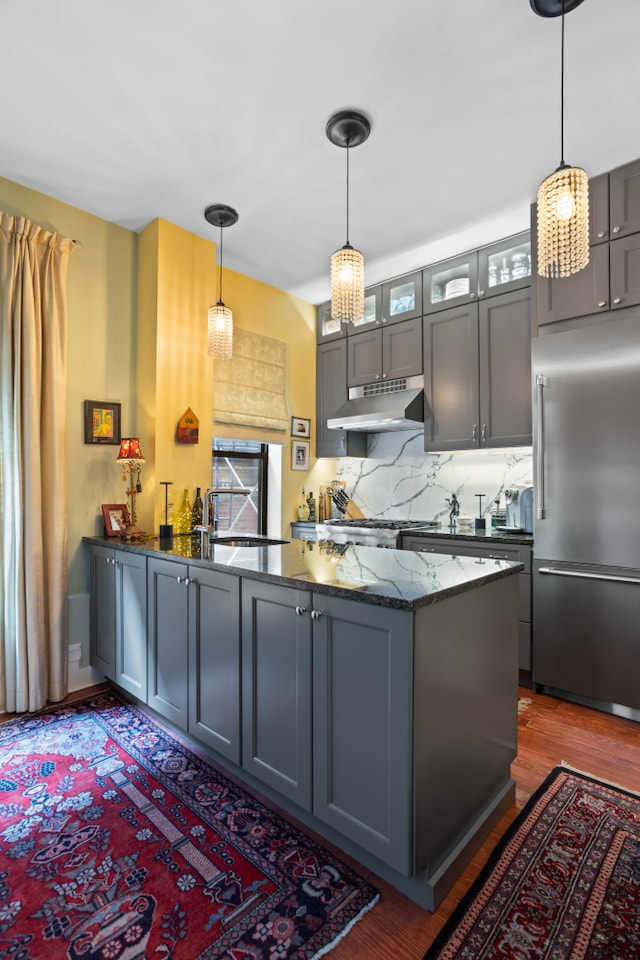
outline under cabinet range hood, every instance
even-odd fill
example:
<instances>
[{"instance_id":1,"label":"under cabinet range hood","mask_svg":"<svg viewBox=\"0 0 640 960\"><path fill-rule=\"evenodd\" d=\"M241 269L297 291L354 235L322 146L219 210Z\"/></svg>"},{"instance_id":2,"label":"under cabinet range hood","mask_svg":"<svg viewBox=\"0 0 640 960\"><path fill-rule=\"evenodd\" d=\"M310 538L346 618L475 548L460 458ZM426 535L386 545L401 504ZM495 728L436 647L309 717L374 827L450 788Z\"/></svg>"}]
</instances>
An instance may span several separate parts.
<instances>
[{"instance_id":1,"label":"under cabinet range hood","mask_svg":"<svg viewBox=\"0 0 640 960\"><path fill-rule=\"evenodd\" d=\"M328 429L367 432L371 433L419 429L424 422L424 381L422 375L349 388L349 400L327 422Z\"/></svg>"}]
</instances>

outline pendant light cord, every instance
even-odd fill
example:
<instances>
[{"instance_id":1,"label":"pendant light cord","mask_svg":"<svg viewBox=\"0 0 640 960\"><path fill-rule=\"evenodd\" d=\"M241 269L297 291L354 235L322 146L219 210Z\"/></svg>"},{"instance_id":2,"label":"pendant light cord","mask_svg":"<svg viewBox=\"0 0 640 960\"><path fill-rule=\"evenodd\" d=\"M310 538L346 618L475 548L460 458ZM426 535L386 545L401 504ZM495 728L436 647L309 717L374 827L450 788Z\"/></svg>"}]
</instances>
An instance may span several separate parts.
<instances>
[{"instance_id":1,"label":"pendant light cord","mask_svg":"<svg viewBox=\"0 0 640 960\"><path fill-rule=\"evenodd\" d=\"M223 228L220 224L220 253L219 276L219 299L218 303L221 304L223 303L222 294L222 271L223 249Z\"/></svg>"},{"instance_id":2,"label":"pendant light cord","mask_svg":"<svg viewBox=\"0 0 640 960\"><path fill-rule=\"evenodd\" d=\"M350 140L349 136L346 140L346 245L349 246L349 156Z\"/></svg>"},{"instance_id":3,"label":"pendant light cord","mask_svg":"<svg viewBox=\"0 0 640 960\"><path fill-rule=\"evenodd\" d=\"M561 167L565 167L564 154L564 79L565 67L564 63L565 51L565 0L561 0L562 4L561 33L561 93L560 116L561 138Z\"/></svg>"}]
</instances>

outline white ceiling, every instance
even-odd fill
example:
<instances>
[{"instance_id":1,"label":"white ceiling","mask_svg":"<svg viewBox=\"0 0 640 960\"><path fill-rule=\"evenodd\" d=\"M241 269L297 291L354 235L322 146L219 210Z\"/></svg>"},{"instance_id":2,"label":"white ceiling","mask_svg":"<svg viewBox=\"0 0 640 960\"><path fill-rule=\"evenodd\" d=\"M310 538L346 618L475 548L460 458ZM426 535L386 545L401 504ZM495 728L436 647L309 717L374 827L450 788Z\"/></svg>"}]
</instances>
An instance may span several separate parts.
<instances>
[{"instance_id":1,"label":"white ceiling","mask_svg":"<svg viewBox=\"0 0 640 960\"><path fill-rule=\"evenodd\" d=\"M218 201L237 207L240 221L224 235L224 265L315 302L327 299L329 254L345 242L345 152L325 139L325 120L338 109L357 106L372 118L370 140L351 152L351 242L365 253L368 284L528 227L528 210L539 183L560 161L559 110L560 19L538 18L525 0L209 0L0 0L3 81L0 85L0 175L137 231L158 216L217 242L219 233L202 218L205 206ZM640 156L637 115L640 86L640 0L587 0L566 17L566 76L565 159L595 175Z\"/></svg>"}]
</instances>

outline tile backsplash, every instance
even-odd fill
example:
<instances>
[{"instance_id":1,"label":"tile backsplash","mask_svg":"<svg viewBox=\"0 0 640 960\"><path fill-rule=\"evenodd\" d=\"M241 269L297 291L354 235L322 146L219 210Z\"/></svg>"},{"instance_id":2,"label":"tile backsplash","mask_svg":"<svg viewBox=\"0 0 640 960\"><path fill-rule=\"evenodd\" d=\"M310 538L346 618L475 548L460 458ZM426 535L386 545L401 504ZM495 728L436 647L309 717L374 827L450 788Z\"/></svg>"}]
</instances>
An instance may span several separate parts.
<instances>
[{"instance_id":1,"label":"tile backsplash","mask_svg":"<svg viewBox=\"0 0 640 960\"><path fill-rule=\"evenodd\" d=\"M346 458L337 460L337 477L346 483L346 491L367 517L391 519L436 520L448 524L449 506L446 501L454 492L460 503L460 513L476 517L479 513L479 502L483 515L489 512L492 503L498 496L504 508L504 491L511 486L532 484L533 471L531 446L487 451L464 451L435 454L425 453L423 447L423 431L371 434L368 440L368 455L366 459ZM483 494L482 501L475 494Z\"/></svg>"}]
</instances>

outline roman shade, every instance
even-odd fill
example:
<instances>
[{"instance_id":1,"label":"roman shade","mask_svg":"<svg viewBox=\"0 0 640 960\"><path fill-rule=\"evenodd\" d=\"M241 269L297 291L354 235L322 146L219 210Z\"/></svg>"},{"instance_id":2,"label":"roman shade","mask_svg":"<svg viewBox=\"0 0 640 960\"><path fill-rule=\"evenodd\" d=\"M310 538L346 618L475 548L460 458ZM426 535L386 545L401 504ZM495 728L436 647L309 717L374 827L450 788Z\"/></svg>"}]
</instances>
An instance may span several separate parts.
<instances>
[{"instance_id":1,"label":"roman shade","mask_svg":"<svg viewBox=\"0 0 640 960\"><path fill-rule=\"evenodd\" d=\"M234 351L231 360L216 360L214 364L214 435L256 440L269 443L283 443L288 432L289 418L286 396L287 353L285 343L235 327L234 336Z\"/></svg>"}]
</instances>

